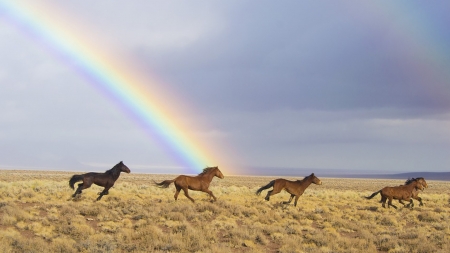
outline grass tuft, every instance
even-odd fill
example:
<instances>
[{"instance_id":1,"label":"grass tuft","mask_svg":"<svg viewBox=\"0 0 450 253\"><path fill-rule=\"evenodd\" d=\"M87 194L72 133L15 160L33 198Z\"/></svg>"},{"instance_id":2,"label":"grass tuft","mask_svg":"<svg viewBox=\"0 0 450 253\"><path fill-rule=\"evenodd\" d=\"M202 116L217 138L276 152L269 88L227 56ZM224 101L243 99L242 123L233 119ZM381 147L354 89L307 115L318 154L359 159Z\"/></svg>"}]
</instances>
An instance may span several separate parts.
<instances>
[{"instance_id":1,"label":"grass tuft","mask_svg":"<svg viewBox=\"0 0 450 253\"><path fill-rule=\"evenodd\" d=\"M181 195L178 201L173 200L174 188L162 189L152 186L152 180L161 181L170 176L129 174L122 176L101 201L95 201L97 194L103 188L94 186L83 191L82 196L74 201L71 197L74 191L66 185L71 173L52 172L0 171L0 252L315 252L450 252L449 236L450 232L450 183L435 181L427 182L431 187L420 193L425 206L416 205L412 210L405 208L382 208L379 200L362 198L385 186L402 184L403 180L323 179L323 186L311 185L300 198L297 206L282 204L290 198L288 193L282 192L271 197L270 201L264 201L265 192L259 196L254 195L257 189L271 180L266 177L227 177L222 180L212 180L211 189L219 200L211 203L205 193L192 192L195 204Z\"/></svg>"}]
</instances>

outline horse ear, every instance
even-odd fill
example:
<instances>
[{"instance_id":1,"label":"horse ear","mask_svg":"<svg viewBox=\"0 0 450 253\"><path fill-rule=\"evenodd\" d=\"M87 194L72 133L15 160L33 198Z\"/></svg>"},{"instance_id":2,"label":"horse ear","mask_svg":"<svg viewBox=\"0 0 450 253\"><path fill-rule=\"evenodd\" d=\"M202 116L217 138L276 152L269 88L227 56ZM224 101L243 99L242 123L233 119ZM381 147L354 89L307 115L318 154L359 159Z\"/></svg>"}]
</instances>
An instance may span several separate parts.
<instances>
[{"instance_id":1,"label":"horse ear","mask_svg":"<svg viewBox=\"0 0 450 253\"><path fill-rule=\"evenodd\" d=\"M122 162L121 160L119 164L123 164L123 160Z\"/></svg>"},{"instance_id":2,"label":"horse ear","mask_svg":"<svg viewBox=\"0 0 450 253\"><path fill-rule=\"evenodd\" d=\"M314 173L312 173L311 176L314 176Z\"/></svg>"}]
</instances>

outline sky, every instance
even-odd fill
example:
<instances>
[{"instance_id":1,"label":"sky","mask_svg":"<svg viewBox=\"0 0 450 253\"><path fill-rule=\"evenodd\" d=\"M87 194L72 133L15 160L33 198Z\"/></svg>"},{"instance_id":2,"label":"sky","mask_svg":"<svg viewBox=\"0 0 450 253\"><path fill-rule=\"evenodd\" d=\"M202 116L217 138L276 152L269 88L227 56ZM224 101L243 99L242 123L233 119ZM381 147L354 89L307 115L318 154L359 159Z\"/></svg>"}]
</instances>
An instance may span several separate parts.
<instances>
[{"instance_id":1,"label":"sky","mask_svg":"<svg viewBox=\"0 0 450 253\"><path fill-rule=\"evenodd\" d=\"M201 154L215 153L210 166L219 166L224 174L260 174L268 170L307 170L352 171L360 173L382 173L430 171L437 172L449 171L450 157L450 21L448 2L390 1L152 1L47 1L0 1L0 169L42 169L104 171L122 160L135 173L196 173L179 158L181 151L194 158L196 154L188 150L179 151L190 145L199 148ZM79 61L98 54L107 55L118 67L113 69L115 74L136 75L152 98L148 98L151 106L141 108L168 111L165 115L189 144L178 147L147 124L143 124L141 117L103 86L96 83ZM64 52L81 45L92 49L89 55L66 56ZM23 20L28 12L39 17L29 26ZM36 31L36 27L44 28L57 24L61 30L48 29L46 34Z\"/></svg>"}]
</instances>

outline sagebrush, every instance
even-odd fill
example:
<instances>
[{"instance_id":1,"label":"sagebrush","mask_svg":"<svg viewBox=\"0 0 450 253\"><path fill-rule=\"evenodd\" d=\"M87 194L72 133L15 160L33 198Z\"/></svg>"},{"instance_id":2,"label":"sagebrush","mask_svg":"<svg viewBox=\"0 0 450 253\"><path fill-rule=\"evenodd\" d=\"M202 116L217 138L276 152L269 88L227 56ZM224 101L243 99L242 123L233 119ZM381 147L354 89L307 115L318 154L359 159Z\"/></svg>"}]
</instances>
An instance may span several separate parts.
<instances>
[{"instance_id":1,"label":"sagebrush","mask_svg":"<svg viewBox=\"0 0 450 253\"><path fill-rule=\"evenodd\" d=\"M101 201L94 201L96 195L102 188L93 186L82 194L81 198L75 200L71 198L72 191L68 185L68 180L73 173L63 172L12 171L0 170L0 252L316 252L450 252L450 200L450 183L426 180L430 187L421 193L424 207L390 209L381 207L378 199L366 200L365 196L385 186L403 184L401 180L343 179L320 178L323 185L311 185L299 199L297 206L281 204L291 196L287 193L273 195L270 202L265 201L263 196L255 196L256 190L275 177L226 177L222 180L214 179L210 188L217 197L217 202L211 203L207 194L199 192L190 193L196 198L195 204L182 195L176 202L173 197L174 189L160 189L152 185L152 180L161 180L169 175L133 174L122 175L115 185ZM300 174L298 178L285 178L290 180L301 179L305 176Z\"/></svg>"}]
</instances>

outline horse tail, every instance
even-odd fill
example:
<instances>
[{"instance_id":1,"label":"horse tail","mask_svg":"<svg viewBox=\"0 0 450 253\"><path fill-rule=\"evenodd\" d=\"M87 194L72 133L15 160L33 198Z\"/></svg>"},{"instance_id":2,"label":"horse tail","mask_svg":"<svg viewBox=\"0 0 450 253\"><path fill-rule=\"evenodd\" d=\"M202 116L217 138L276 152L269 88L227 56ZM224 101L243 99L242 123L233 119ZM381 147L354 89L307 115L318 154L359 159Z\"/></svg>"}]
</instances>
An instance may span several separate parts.
<instances>
[{"instance_id":1,"label":"horse tail","mask_svg":"<svg viewBox=\"0 0 450 253\"><path fill-rule=\"evenodd\" d=\"M79 181L82 181L84 177L82 176L84 175L73 175L69 181L69 185L73 190L74 188L74 184Z\"/></svg>"},{"instance_id":2,"label":"horse tail","mask_svg":"<svg viewBox=\"0 0 450 253\"><path fill-rule=\"evenodd\" d=\"M153 181L154 185L155 185L161 188L168 188L170 184L174 182L176 180L166 180L164 181L163 181L159 183L158 183L155 181Z\"/></svg>"},{"instance_id":3,"label":"horse tail","mask_svg":"<svg viewBox=\"0 0 450 253\"><path fill-rule=\"evenodd\" d=\"M275 182L275 180L270 181L272 182L268 182L270 183L260 188L256 191L256 195L260 195L260 193L264 190L274 186Z\"/></svg>"},{"instance_id":4,"label":"horse tail","mask_svg":"<svg viewBox=\"0 0 450 253\"><path fill-rule=\"evenodd\" d=\"M371 199L375 196L381 192L381 190L380 190L376 192L375 192L370 196L368 197L364 197L367 199Z\"/></svg>"}]
</instances>

